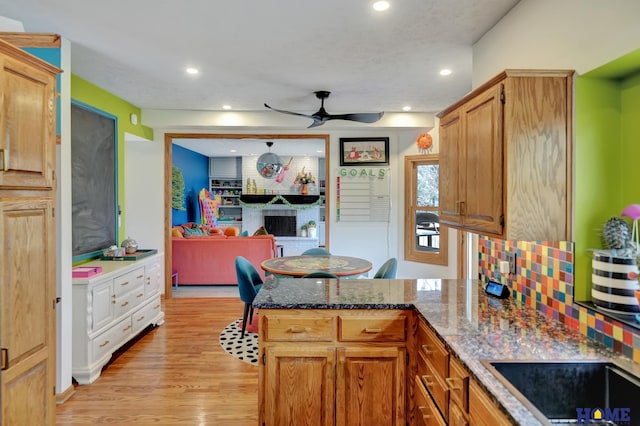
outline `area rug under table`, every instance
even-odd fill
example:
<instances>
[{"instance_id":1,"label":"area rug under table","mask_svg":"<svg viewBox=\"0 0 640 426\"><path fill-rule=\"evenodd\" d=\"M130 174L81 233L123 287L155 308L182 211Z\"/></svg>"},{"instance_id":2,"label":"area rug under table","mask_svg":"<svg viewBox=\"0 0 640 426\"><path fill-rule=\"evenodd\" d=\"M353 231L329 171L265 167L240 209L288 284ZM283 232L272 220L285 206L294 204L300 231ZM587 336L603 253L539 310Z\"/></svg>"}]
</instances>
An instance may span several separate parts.
<instances>
[{"instance_id":1,"label":"area rug under table","mask_svg":"<svg viewBox=\"0 0 640 426\"><path fill-rule=\"evenodd\" d=\"M258 334L250 330L257 330L257 316L253 320L253 325L248 325L244 336L241 340L241 333L242 319L238 319L224 328L219 337L220 344L225 351L232 356L244 362L254 365L258 365L259 346L258 345Z\"/></svg>"}]
</instances>

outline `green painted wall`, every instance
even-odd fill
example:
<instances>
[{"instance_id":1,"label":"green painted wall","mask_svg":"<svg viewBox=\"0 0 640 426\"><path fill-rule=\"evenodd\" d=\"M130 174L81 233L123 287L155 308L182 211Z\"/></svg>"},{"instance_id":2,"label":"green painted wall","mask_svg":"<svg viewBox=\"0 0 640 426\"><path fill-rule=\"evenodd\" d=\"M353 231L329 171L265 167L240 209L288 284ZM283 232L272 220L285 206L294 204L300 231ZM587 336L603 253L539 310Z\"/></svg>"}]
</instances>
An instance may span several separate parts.
<instances>
[{"instance_id":1,"label":"green painted wall","mask_svg":"<svg viewBox=\"0 0 640 426\"><path fill-rule=\"evenodd\" d=\"M125 180L124 171L124 135L127 133L151 140L153 140L153 131L151 128L141 125L141 110L137 107L85 80L73 74L71 75L71 98L75 101L80 102L117 117L118 185L118 202L124 211L124 184ZM118 238L119 242L124 239L126 234L126 224L122 215ZM135 113L138 117L138 125L133 125L130 121L130 114Z\"/></svg>"},{"instance_id":2,"label":"green painted wall","mask_svg":"<svg viewBox=\"0 0 640 426\"><path fill-rule=\"evenodd\" d=\"M599 229L610 216L619 216L624 207L633 203L640 203L640 168L637 163L640 158L640 73L621 79L608 79L603 77L600 69L576 78L575 118L575 247L575 290L574 299L579 301L590 300L591 274L591 254L589 249L601 248ZM608 65L617 71L619 67Z\"/></svg>"}]
</instances>

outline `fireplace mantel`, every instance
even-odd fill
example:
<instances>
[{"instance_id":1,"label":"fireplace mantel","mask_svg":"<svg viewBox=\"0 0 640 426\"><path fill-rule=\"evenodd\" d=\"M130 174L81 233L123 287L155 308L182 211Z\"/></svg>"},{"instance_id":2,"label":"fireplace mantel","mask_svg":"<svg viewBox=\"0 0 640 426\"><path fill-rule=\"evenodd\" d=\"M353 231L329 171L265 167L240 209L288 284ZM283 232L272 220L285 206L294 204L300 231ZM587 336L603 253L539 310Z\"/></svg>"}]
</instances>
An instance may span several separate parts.
<instances>
[{"instance_id":1,"label":"fireplace mantel","mask_svg":"<svg viewBox=\"0 0 640 426\"><path fill-rule=\"evenodd\" d=\"M240 204L253 208L263 208L275 204L286 204L293 208L307 208L321 204L320 203L320 195L299 195L295 194L287 195L272 195L268 194L264 195L256 195L242 194L240 197Z\"/></svg>"}]
</instances>

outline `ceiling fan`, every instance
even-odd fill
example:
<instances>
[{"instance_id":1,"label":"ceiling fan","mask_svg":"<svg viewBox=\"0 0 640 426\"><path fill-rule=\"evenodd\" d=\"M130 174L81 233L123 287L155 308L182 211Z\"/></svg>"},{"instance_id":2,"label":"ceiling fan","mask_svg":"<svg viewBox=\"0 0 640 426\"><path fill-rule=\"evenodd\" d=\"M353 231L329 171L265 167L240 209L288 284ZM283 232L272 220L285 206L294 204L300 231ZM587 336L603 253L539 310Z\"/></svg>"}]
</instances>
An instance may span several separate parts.
<instances>
[{"instance_id":1,"label":"ceiling fan","mask_svg":"<svg viewBox=\"0 0 640 426\"><path fill-rule=\"evenodd\" d=\"M313 123L307 128L311 128L319 126L323 124L327 121L336 119L353 121L365 123L373 123L379 120L384 114L384 112L374 113L362 113L340 114L335 115L327 113L324 107L324 100L328 98L331 92L327 91L316 91L315 94L317 98L321 100L321 108L312 115L299 113L273 108L265 103L264 106L277 112L309 118L313 119Z\"/></svg>"}]
</instances>

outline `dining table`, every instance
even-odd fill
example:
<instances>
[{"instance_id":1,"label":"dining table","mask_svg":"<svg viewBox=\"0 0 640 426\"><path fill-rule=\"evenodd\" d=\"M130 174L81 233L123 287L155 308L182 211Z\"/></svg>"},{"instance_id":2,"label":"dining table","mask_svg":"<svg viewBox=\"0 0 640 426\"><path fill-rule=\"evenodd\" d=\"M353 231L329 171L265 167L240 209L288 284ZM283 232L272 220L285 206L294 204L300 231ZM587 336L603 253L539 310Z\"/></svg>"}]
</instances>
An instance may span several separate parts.
<instances>
[{"instance_id":1,"label":"dining table","mask_svg":"<svg viewBox=\"0 0 640 426\"><path fill-rule=\"evenodd\" d=\"M280 276L301 277L310 273L320 271L330 273L339 277L357 277L367 272L372 269L372 263L365 259L350 256L332 255L300 255L298 256L287 256L268 259L261 263L261 268L265 271Z\"/></svg>"}]
</instances>

